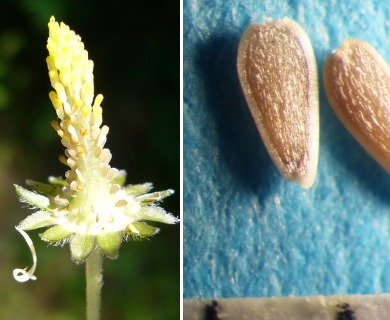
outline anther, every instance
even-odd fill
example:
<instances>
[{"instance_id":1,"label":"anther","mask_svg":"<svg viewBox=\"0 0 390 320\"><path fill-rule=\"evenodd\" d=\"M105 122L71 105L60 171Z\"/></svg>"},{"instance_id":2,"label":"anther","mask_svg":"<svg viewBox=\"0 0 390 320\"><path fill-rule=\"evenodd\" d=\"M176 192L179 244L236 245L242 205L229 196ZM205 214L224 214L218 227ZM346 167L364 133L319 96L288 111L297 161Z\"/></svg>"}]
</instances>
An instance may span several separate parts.
<instances>
[{"instance_id":1,"label":"anther","mask_svg":"<svg viewBox=\"0 0 390 320\"><path fill-rule=\"evenodd\" d=\"M109 149L103 149L101 153L100 158L101 162L104 163L108 164L110 161L112 157L111 153L110 153Z\"/></svg>"},{"instance_id":2,"label":"anther","mask_svg":"<svg viewBox=\"0 0 390 320\"><path fill-rule=\"evenodd\" d=\"M96 146L94 148L94 155L96 158L99 157L102 151L102 149L100 147Z\"/></svg>"},{"instance_id":3,"label":"anther","mask_svg":"<svg viewBox=\"0 0 390 320\"><path fill-rule=\"evenodd\" d=\"M70 188L74 191L78 191L78 186L79 186L77 182L76 181L72 181L70 185Z\"/></svg>"},{"instance_id":4,"label":"anther","mask_svg":"<svg viewBox=\"0 0 390 320\"><path fill-rule=\"evenodd\" d=\"M130 224L126 226L126 230L127 232L135 234L139 234L140 232L131 224Z\"/></svg>"},{"instance_id":5,"label":"anther","mask_svg":"<svg viewBox=\"0 0 390 320\"><path fill-rule=\"evenodd\" d=\"M54 198L54 202L61 207L65 207L69 205L69 201L67 199L63 198L58 195Z\"/></svg>"},{"instance_id":6,"label":"anther","mask_svg":"<svg viewBox=\"0 0 390 320\"><path fill-rule=\"evenodd\" d=\"M67 165L68 165L67 160L65 156L61 154L59 157L59 160L62 164Z\"/></svg>"},{"instance_id":7,"label":"anther","mask_svg":"<svg viewBox=\"0 0 390 320\"><path fill-rule=\"evenodd\" d=\"M112 184L110 188L110 193L113 194L117 192L121 189L120 185L116 184Z\"/></svg>"},{"instance_id":8,"label":"anther","mask_svg":"<svg viewBox=\"0 0 390 320\"><path fill-rule=\"evenodd\" d=\"M67 160L67 164L72 170L76 170L77 166L77 164L75 160L71 158L68 158Z\"/></svg>"},{"instance_id":9,"label":"anther","mask_svg":"<svg viewBox=\"0 0 390 320\"><path fill-rule=\"evenodd\" d=\"M105 176L107 175L111 168L109 165L105 164L103 166L102 164L101 171L102 176L106 177Z\"/></svg>"},{"instance_id":10,"label":"anther","mask_svg":"<svg viewBox=\"0 0 390 320\"><path fill-rule=\"evenodd\" d=\"M123 199L119 200L117 203L116 201L115 207L122 207L126 206L128 202L126 200Z\"/></svg>"},{"instance_id":11,"label":"anther","mask_svg":"<svg viewBox=\"0 0 390 320\"><path fill-rule=\"evenodd\" d=\"M84 137L87 135L88 131L89 130L85 127L84 127L80 129L80 135Z\"/></svg>"},{"instance_id":12,"label":"anther","mask_svg":"<svg viewBox=\"0 0 390 320\"><path fill-rule=\"evenodd\" d=\"M117 177L119 171L117 171L119 170L115 168L111 168L108 173L107 172L106 179L109 181L111 181Z\"/></svg>"},{"instance_id":13,"label":"anther","mask_svg":"<svg viewBox=\"0 0 390 320\"><path fill-rule=\"evenodd\" d=\"M75 171L71 170L69 170L65 172L65 177L66 177L68 181L72 181L77 179L77 175L76 175Z\"/></svg>"},{"instance_id":14,"label":"anther","mask_svg":"<svg viewBox=\"0 0 390 320\"><path fill-rule=\"evenodd\" d=\"M68 153L70 157L77 158L78 153L77 152L75 148L69 148L64 151ZM67 153L66 155L68 156Z\"/></svg>"},{"instance_id":15,"label":"anther","mask_svg":"<svg viewBox=\"0 0 390 320\"><path fill-rule=\"evenodd\" d=\"M52 120L51 123L51 125L54 129L55 130L58 132L58 131L62 131L62 130L60 126L56 120Z\"/></svg>"}]
</instances>

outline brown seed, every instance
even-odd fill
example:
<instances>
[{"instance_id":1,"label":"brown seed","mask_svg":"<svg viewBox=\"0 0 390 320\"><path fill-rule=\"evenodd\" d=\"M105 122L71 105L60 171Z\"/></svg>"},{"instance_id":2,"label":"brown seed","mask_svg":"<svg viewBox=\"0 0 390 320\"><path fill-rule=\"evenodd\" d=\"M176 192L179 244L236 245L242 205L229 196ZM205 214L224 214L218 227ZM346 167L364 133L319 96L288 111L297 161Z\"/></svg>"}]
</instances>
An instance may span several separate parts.
<instances>
[{"instance_id":1,"label":"brown seed","mask_svg":"<svg viewBox=\"0 0 390 320\"><path fill-rule=\"evenodd\" d=\"M372 157L382 165L390 173L390 69L378 52L366 42L354 39L347 39L336 51L328 56L324 66L324 83L326 94L331 105L343 124Z\"/></svg>"},{"instance_id":2,"label":"brown seed","mask_svg":"<svg viewBox=\"0 0 390 320\"><path fill-rule=\"evenodd\" d=\"M299 24L288 18L276 21L268 20L261 24L251 24L242 36L238 50L237 67L242 89L257 127L271 158L285 179L295 181L305 188L311 187L315 180L317 169L319 145L319 120L318 85L317 68L313 51L309 38Z\"/></svg>"}]
</instances>

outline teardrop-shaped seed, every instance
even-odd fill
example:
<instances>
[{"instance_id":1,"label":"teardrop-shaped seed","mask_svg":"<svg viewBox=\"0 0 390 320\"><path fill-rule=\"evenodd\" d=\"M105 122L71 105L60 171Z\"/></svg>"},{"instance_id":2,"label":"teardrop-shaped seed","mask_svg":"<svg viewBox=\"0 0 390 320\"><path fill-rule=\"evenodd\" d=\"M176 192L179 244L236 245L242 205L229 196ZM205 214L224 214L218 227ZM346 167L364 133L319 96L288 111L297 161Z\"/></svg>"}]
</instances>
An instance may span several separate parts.
<instances>
[{"instance_id":1,"label":"teardrop-shaped seed","mask_svg":"<svg viewBox=\"0 0 390 320\"><path fill-rule=\"evenodd\" d=\"M336 114L344 125L356 139L375 160L390 173L390 69L386 62L374 48L364 41L353 39L347 39L337 50L328 56L324 66L324 84L327 97Z\"/></svg>"},{"instance_id":2,"label":"teardrop-shaped seed","mask_svg":"<svg viewBox=\"0 0 390 320\"><path fill-rule=\"evenodd\" d=\"M285 179L295 181L305 188L311 187L315 180L317 169L319 145L319 113L317 68L313 51L309 38L299 24L288 18L276 21L268 20L261 24L251 24L244 33L239 44L237 63L238 74L244 94L253 118L271 158Z\"/></svg>"}]
</instances>

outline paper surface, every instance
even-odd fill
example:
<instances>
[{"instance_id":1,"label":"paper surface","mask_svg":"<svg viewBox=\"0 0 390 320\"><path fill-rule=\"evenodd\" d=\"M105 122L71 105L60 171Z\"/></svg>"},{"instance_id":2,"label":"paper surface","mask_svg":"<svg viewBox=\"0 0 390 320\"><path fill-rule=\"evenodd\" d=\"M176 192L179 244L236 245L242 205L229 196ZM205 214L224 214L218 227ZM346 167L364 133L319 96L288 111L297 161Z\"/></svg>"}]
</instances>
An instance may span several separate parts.
<instances>
[{"instance_id":1,"label":"paper surface","mask_svg":"<svg viewBox=\"0 0 390 320\"><path fill-rule=\"evenodd\" d=\"M358 295L342 296L340 295L327 297L321 296L308 297L260 298L252 298L200 300L196 299L184 301L184 320L212 320L216 319L233 320L249 319L264 320L330 320L381 320L390 318L390 295Z\"/></svg>"},{"instance_id":2,"label":"paper surface","mask_svg":"<svg viewBox=\"0 0 390 320\"><path fill-rule=\"evenodd\" d=\"M362 148L343 127L327 101L322 84L322 69L325 57L348 37L367 41L390 63L390 2L386 1L238 1L195 1L184 0L184 281L184 298L245 297L262 297L295 295L370 294L390 291L390 177ZM240 36L250 22L262 22L266 18L279 19L285 16L295 19L306 30L313 45L319 72L320 98L320 153L317 179L312 188L306 192L296 184L284 181L269 157L258 133L240 88L236 70L236 56Z\"/></svg>"}]
</instances>

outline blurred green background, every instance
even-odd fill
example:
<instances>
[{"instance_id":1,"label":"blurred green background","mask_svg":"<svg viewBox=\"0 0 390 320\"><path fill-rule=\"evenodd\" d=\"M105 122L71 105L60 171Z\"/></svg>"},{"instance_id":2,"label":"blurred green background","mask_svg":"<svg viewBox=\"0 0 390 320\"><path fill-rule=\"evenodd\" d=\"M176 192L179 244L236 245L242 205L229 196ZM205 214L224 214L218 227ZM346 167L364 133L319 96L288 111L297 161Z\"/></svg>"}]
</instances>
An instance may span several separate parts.
<instances>
[{"instance_id":1,"label":"blurred green background","mask_svg":"<svg viewBox=\"0 0 390 320\"><path fill-rule=\"evenodd\" d=\"M28 232L34 241L38 256L37 281L21 284L12 279L12 268L31 266L31 255L24 241L14 228L31 211L19 203L12 183L23 185L26 178L45 181L49 175L62 176L67 168L58 162L58 155L64 152L59 140L49 121L55 118L55 113L48 98L50 87L45 60L46 56L47 24L51 15L55 15L57 21L63 21L80 35L95 65L95 94L103 93L103 120L110 128L107 145L113 155L112 165L128 172L128 183L153 182L156 190L174 188L177 193L165 200L162 206L179 217L180 158L179 71L180 6L178 1L163 1L152 3L144 1L78 1L32 0L8 1L0 0L0 184L1 214L0 233L0 319L85 319L84 265L76 265L71 261L68 247L49 247L39 239L38 232ZM178 319L180 311L180 245L179 226L161 225L161 232L151 240L123 243L118 260L105 260L102 308L102 319Z\"/></svg>"}]
</instances>

